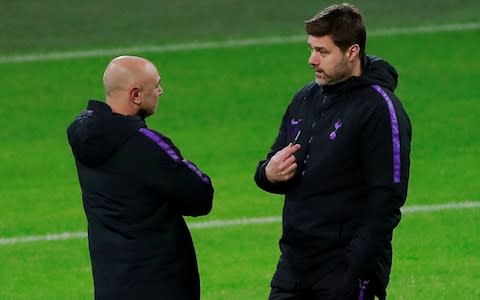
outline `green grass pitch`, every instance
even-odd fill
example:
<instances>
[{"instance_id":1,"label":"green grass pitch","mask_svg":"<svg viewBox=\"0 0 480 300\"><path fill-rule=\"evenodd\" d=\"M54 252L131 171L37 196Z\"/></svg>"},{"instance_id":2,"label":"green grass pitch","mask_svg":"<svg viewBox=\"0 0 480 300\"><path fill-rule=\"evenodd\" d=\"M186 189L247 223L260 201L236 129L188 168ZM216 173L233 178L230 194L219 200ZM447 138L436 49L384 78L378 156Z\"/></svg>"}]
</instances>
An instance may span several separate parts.
<instances>
[{"instance_id":1,"label":"green grass pitch","mask_svg":"<svg viewBox=\"0 0 480 300\"><path fill-rule=\"evenodd\" d=\"M276 134L283 111L294 93L314 76L307 63L308 51L304 42L162 53L130 53L145 56L159 67L165 94L160 99L158 113L147 120L148 125L165 133L179 146L185 156L211 175L216 189L213 212L206 218L189 218L188 222L272 216L281 215L282 198L259 191L252 180L256 163L264 157ZM445 23L477 23L477 29L446 32L417 33L368 37L367 52L385 58L398 69L400 77L397 93L409 113L413 126L412 164L410 186L407 205L416 205L480 201L480 130L477 122L480 111L480 60L478 19L475 15L480 6L476 1L467 1L459 8L452 1L428 1L423 10L413 0L379 9L383 2L373 1L364 9L372 28L381 29L385 26L406 27ZM65 128L91 97L103 99L101 75L111 56L89 58L0 64L3 91L0 122L0 239L68 232L83 232L86 226L74 164L66 138ZM480 299L480 221L478 208L405 214L394 236L394 260L388 299ZM202 300L223 300L266 299L279 252L277 244L281 231L280 223L191 229L197 251L202 285ZM0 300L91 299L93 290L86 238L61 241L44 241L14 244L0 244ZM287 1L279 1L277 14L268 15L268 1L253 9L240 10L241 2L232 1L238 11L218 6L220 2L211 0L203 3L224 11L217 22L225 22L236 13L266 15L256 32L252 16L234 30L234 38L302 33L302 21L327 3L307 0L293 10ZM72 37L66 32L41 32L43 28L59 31L64 29L45 26L36 32L11 32L12 45L1 44L0 56L40 51L125 46L132 46L134 33L126 24L124 34L132 39L125 41L117 31L107 36L105 27L91 39L87 36ZM194 28L198 38L204 40L228 38L228 32L218 24L210 30ZM164 38L178 42L191 42L187 28L174 28ZM143 29L142 44L154 43L154 34L147 35L149 27ZM25 7L12 7L19 4L9 3L10 8L33 14ZM6 26L21 26L5 15ZM398 13L387 15L387 9L398 9ZM62 22L53 17L40 22ZM281 33L272 25L282 22ZM205 6L199 13L207 16L209 11ZM176 8L172 3L165 6L173 12ZM419 8L415 16L407 8ZM180 24L177 18L165 20ZM35 18L26 18L27 22L35 23ZM33 46L29 48L28 35Z\"/></svg>"}]
</instances>

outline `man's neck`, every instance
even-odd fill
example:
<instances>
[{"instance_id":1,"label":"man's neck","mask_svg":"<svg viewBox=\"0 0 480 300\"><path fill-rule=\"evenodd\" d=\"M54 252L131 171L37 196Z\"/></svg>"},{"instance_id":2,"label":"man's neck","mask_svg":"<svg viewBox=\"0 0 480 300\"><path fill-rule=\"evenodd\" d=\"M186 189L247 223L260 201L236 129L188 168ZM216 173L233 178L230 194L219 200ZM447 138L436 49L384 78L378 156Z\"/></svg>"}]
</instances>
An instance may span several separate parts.
<instances>
[{"instance_id":1,"label":"man's neck","mask_svg":"<svg viewBox=\"0 0 480 300\"><path fill-rule=\"evenodd\" d=\"M123 101L122 99L118 99L111 97L107 97L106 102L107 106L108 104L112 110L112 112L118 114L127 116L132 115L134 115L138 112L130 106L128 105L128 101Z\"/></svg>"},{"instance_id":2,"label":"man's neck","mask_svg":"<svg viewBox=\"0 0 480 300\"><path fill-rule=\"evenodd\" d=\"M361 60L359 59L357 59L352 62L353 66L352 67L352 72L351 76L355 76L358 77L362 75L362 67Z\"/></svg>"}]
</instances>

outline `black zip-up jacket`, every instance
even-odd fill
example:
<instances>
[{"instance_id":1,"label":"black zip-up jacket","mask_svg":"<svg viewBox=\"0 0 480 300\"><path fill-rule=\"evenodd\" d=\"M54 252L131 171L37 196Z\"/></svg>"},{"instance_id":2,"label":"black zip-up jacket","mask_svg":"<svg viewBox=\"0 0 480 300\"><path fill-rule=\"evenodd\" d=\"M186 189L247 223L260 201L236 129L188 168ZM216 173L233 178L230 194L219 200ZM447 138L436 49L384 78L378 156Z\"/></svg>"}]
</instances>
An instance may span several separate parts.
<instances>
[{"instance_id":1,"label":"black zip-up jacket","mask_svg":"<svg viewBox=\"0 0 480 300\"><path fill-rule=\"evenodd\" d=\"M392 232L400 221L400 208L406 200L410 160L411 125L406 112L393 92L397 84L397 74L391 65L380 59L370 57L365 59L363 75L329 86L320 86L313 82L306 86L296 94L285 112L278 135L266 159L259 162L255 176L256 184L265 191L286 195L283 210L283 233L280 240L281 258L272 282L272 286L288 289L307 288L334 269L344 268L346 282L353 282L358 279L367 279L375 281L379 295L384 293L388 281L392 260L391 245ZM299 167L296 176L287 182L270 183L265 176L265 167L271 157L290 143L300 143L302 148L295 154Z\"/></svg>"},{"instance_id":2,"label":"black zip-up jacket","mask_svg":"<svg viewBox=\"0 0 480 300\"><path fill-rule=\"evenodd\" d=\"M190 162L184 159L180 152L166 136L147 128L143 119L137 116L124 116L113 113L108 105L102 102L90 100L86 111L82 112L68 128L68 140L75 158L85 211L88 222L88 238L95 289L95 300L148 299L195 300L200 298L199 278L195 252L191 237L183 216L196 216L208 214L212 207L213 189L210 178Z\"/></svg>"}]
</instances>

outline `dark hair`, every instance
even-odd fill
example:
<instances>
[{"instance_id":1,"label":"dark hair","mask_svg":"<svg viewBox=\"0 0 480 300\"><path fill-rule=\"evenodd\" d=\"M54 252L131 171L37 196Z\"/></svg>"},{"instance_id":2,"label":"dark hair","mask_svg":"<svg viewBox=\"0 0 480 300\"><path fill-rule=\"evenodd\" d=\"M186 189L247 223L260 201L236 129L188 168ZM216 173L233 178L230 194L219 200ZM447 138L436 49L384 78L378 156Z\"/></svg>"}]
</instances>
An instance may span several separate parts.
<instances>
[{"instance_id":1,"label":"dark hair","mask_svg":"<svg viewBox=\"0 0 480 300\"><path fill-rule=\"evenodd\" d=\"M328 7L319 12L317 15L305 22L306 32L310 35L322 37L322 36L331 35L333 41L342 51L346 51L351 45L356 44L360 45L360 57L363 57L365 52L366 40L366 30L363 21L361 11L354 6L348 3L341 4L335 4Z\"/></svg>"}]
</instances>

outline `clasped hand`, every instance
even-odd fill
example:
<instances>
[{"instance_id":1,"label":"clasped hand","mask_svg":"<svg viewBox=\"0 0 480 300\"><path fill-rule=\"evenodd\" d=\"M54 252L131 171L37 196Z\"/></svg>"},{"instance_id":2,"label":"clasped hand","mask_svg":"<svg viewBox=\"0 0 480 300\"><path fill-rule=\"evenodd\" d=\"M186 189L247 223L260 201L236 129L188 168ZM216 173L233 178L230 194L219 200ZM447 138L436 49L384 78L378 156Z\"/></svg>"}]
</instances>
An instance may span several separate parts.
<instances>
[{"instance_id":1,"label":"clasped hand","mask_svg":"<svg viewBox=\"0 0 480 300\"><path fill-rule=\"evenodd\" d=\"M278 182L287 181L292 178L295 174L298 166L294 155L300 148L300 144L294 144L290 143L284 148L279 151L274 155L270 159L265 168L265 173L266 177L270 182L274 183Z\"/></svg>"}]
</instances>

